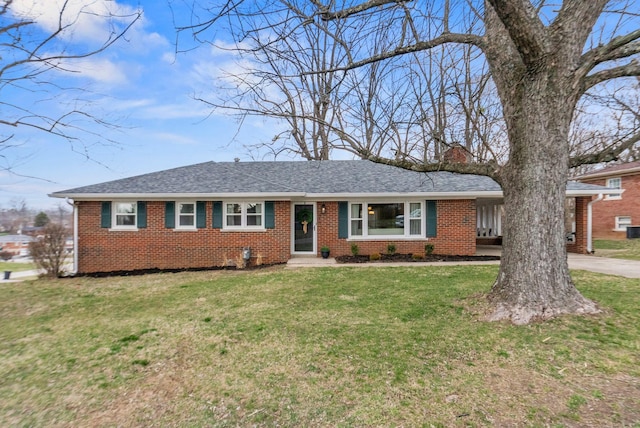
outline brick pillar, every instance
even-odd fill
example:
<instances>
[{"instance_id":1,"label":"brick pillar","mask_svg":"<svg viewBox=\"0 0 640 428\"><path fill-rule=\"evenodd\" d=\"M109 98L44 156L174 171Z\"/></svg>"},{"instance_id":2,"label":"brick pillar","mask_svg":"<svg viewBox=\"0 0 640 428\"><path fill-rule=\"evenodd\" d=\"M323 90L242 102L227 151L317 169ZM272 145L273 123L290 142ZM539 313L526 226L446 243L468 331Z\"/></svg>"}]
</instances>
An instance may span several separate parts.
<instances>
[{"instance_id":1,"label":"brick pillar","mask_svg":"<svg viewBox=\"0 0 640 428\"><path fill-rule=\"evenodd\" d=\"M575 243L567 245L567 251L574 253L583 254L587 253L587 216L588 204L592 198L588 197L576 197L575 212L575 220L576 226Z\"/></svg>"}]
</instances>

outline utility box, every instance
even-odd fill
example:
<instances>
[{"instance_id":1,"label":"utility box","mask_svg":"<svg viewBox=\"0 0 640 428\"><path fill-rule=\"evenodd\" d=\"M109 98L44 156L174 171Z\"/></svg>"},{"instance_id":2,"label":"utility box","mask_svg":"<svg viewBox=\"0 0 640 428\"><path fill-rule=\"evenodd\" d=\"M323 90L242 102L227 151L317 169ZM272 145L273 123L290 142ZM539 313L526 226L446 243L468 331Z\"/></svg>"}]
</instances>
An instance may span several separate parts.
<instances>
[{"instance_id":1,"label":"utility box","mask_svg":"<svg viewBox=\"0 0 640 428\"><path fill-rule=\"evenodd\" d=\"M628 226L626 230L626 235L627 239L631 239L640 238L640 226Z\"/></svg>"}]
</instances>

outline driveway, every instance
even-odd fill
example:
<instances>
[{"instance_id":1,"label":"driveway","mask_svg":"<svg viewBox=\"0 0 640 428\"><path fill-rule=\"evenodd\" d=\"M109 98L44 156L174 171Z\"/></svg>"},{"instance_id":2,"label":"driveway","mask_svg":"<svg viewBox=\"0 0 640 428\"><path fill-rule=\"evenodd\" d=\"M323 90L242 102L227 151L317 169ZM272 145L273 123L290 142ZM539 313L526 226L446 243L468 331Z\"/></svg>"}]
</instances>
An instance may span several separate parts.
<instances>
[{"instance_id":1,"label":"driveway","mask_svg":"<svg viewBox=\"0 0 640 428\"><path fill-rule=\"evenodd\" d=\"M569 253L568 256L569 269L584 270L599 273L622 276L629 278L640 278L640 261L629 260L599 257L592 255L588 255ZM482 255L501 255L501 247L497 246L477 246L477 254Z\"/></svg>"}]
</instances>

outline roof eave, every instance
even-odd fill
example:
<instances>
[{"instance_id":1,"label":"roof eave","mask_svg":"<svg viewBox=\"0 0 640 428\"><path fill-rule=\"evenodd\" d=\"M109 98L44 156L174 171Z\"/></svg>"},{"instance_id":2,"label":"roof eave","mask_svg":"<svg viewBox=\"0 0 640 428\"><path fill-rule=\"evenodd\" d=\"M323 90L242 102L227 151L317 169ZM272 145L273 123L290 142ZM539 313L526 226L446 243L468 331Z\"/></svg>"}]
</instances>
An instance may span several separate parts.
<instances>
[{"instance_id":1,"label":"roof eave","mask_svg":"<svg viewBox=\"0 0 640 428\"><path fill-rule=\"evenodd\" d=\"M261 199L288 200L300 197L304 197L306 193L298 192L290 192L268 193L264 192L230 193L72 193L56 192L48 195L49 197L60 198L69 198L78 201L115 200L115 199L130 200L146 200L150 201L159 200L172 200L176 199L185 200L210 199Z\"/></svg>"},{"instance_id":2,"label":"roof eave","mask_svg":"<svg viewBox=\"0 0 640 428\"><path fill-rule=\"evenodd\" d=\"M581 180L597 178L601 178L609 176L627 175L640 172L640 167L631 168L620 170L597 172L590 174L585 175L574 178L574 180Z\"/></svg>"}]
</instances>

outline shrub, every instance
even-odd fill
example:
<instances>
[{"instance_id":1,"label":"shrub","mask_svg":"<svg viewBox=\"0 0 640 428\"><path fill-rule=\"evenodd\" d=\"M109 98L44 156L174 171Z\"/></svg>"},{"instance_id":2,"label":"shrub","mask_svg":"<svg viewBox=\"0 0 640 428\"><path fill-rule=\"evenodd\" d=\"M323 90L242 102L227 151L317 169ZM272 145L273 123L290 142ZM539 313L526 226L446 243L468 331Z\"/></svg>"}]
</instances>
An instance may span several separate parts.
<instances>
[{"instance_id":1,"label":"shrub","mask_svg":"<svg viewBox=\"0 0 640 428\"><path fill-rule=\"evenodd\" d=\"M434 245L432 244L425 244L425 254L427 255L431 255L433 253L434 249Z\"/></svg>"},{"instance_id":2,"label":"shrub","mask_svg":"<svg viewBox=\"0 0 640 428\"><path fill-rule=\"evenodd\" d=\"M380 253L372 253L369 257L370 261L377 261L381 259L381 257Z\"/></svg>"},{"instance_id":3,"label":"shrub","mask_svg":"<svg viewBox=\"0 0 640 428\"><path fill-rule=\"evenodd\" d=\"M67 233L66 228L60 224L48 223L42 231L43 237L35 241L29 242L29 250L34 262L39 268L44 270L47 277L57 277L62 275L63 271L63 264L65 260L65 244Z\"/></svg>"},{"instance_id":4,"label":"shrub","mask_svg":"<svg viewBox=\"0 0 640 428\"><path fill-rule=\"evenodd\" d=\"M13 253L12 253L8 251L0 251L0 259L4 261L8 261L9 260L13 257Z\"/></svg>"},{"instance_id":5,"label":"shrub","mask_svg":"<svg viewBox=\"0 0 640 428\"><path fill-rule=\"evenodd\" d=\"M359 248L357 244L353 243L351 245L351 252L353 256L357 256L359 253Z\"/></svg>"},{"instance_id":6,"label":"shrub","mask_svg":"<svg viewBox=\"0 0 640 428\"><path fill-rule=\"evenodd\" d=\"M390 255L392 255L396 253L396 245L393 243L389 243L387 246L387 253Z\"/></svg>"}]
</instances>

